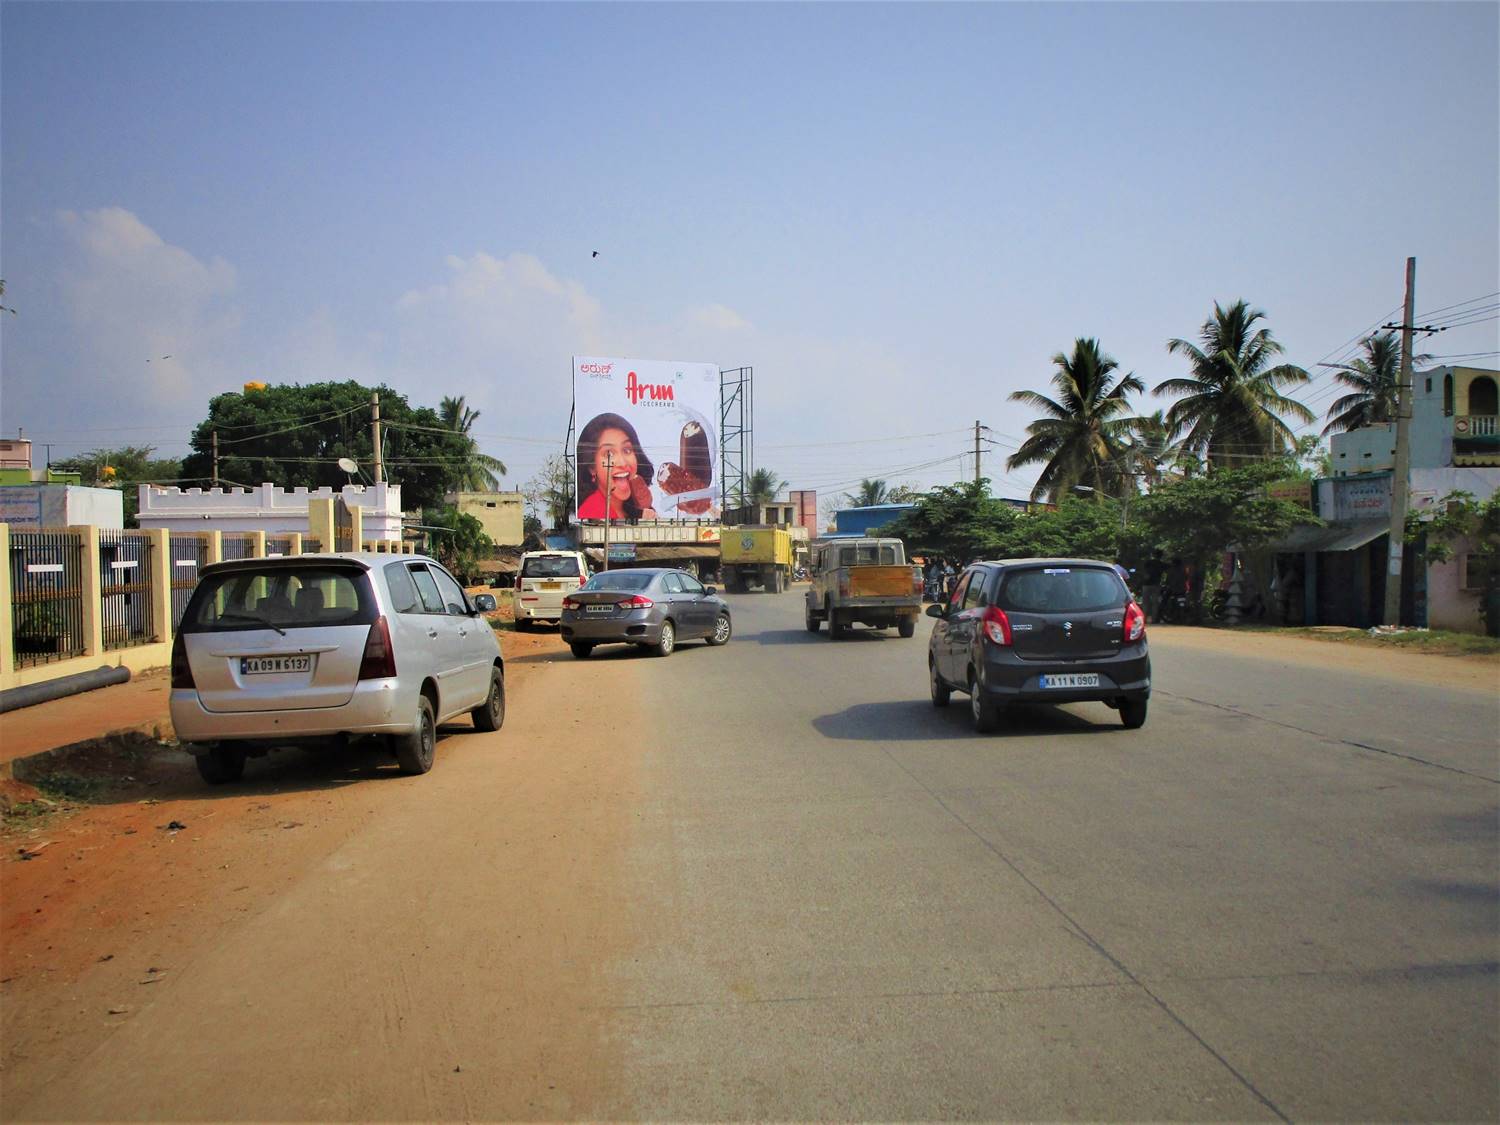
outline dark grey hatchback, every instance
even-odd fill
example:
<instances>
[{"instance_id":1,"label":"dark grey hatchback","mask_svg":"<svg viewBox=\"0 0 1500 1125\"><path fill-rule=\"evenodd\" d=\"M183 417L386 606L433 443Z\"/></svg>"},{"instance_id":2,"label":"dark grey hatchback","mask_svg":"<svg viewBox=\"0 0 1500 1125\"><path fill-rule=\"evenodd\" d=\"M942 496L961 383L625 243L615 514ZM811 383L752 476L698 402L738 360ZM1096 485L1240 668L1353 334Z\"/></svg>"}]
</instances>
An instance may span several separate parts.
<instances>
[{"instance_id":1,"label":"dark grey hatchback","mask_svg":"<svg viewBox=\"0 0 1500 1125\"><path fill-rule=\"evenodd\" d=\"M1144 614L1113 567L1106 562L1070 559L1024 559L974 563L962 574L948 603L929 606L928 615L939 619L929 639L929 677L933 706L946 707L953 689L969 693L974 727L981 732L993 731L1007 704L1100 701L1118 710L1125 728L1137 729L1145 723L1150 692L1150 668Z\"/></svg>"}]
</instances>

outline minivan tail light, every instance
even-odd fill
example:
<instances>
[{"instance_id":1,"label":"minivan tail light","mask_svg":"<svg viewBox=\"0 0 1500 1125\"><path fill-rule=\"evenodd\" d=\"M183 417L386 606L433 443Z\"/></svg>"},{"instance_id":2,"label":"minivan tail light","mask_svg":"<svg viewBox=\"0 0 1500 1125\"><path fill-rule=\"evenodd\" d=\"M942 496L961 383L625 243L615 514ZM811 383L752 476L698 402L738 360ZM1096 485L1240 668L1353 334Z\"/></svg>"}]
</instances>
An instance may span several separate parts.
<instances>
[{"instance_id":1,"label":"minivan tail light","mask_svg":"<svg viewBox=\"0 0 1500 1125\"><path fill-rule=\"evenodd\" d=\"M515 588L516 592L522 591L523 587L521 575L518 572L515 582Z\"/></svg>"},{"instance_id":2,"label":"minivan tail light","mask_svg":"<svg viewBox=\"0 0 1500 1125\"><path fill-rule=\"evenodd\" d=\"M999 646L1010 646L1012 642L1012 631L1008 617L1003 610L996 606L990 606L985 610L982 620L983 635L989 643Z\"/></svg>"},{"instance_id":3,"label":"minivan tail light","mask_svg":"<svg viewBox=\"0 0 1500 1125\"><path fill-rule=\"evenodd\" d=\"M654 606L653 600L642 595L637 594L627 599L622 600L616 603L618 608L629 610L635 609L650 608Z\"/></svg>"},{"instance_id":4,"label":"minivan tail light","mask_svg":"<svg viewBox=\"0 0 1500 1125\"><path fill-rule=\"evenodd\" d=\"M1126 642L1134 642L1140 640L1145 634L1146 621L1143 611L1139 605L1132 600L1127 604L1123 621L1123 637Z\"/></svg>"},{"instance_id":5,"label":"minivan tail light","mask_svg":"<svg viewBox=\"0 0 1500 1125\"><path fill-rule=\"evenodd\" d=\"M170 665L170 675L171 689L181 689L196 690L196 685L194 680L190 663L186 655L183 634L179 632L174 636Z\"/></svg>"},{"instance_id":6,"label":"minivan tail light","mask_svg":"<svg viewBox=\"0 0 1500 1125\"><path fill-rule=\"evenodd\" d=\"M391 678L397 675L394 653L386 617L381 615L370 627L358 674L359 680Z\"/></svg>"}]
</instances>

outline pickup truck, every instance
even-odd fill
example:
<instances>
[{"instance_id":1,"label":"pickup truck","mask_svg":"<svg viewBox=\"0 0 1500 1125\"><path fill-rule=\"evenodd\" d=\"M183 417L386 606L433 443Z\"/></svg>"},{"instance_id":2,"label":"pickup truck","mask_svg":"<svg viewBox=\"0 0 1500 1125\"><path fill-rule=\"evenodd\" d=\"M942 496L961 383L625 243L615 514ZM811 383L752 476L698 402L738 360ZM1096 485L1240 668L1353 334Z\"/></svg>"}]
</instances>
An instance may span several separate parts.
<instances>
[{"instance_id":1,"label":"pickup truck","mask_svg":"<svg viewBox=\"0 0 1500 1125\"><path fill-rule=\"evenodd\" d=\"M841 639L853 624L859 623L878 628L897 627L901 637L913 637L922 602L923 580L920 568L906 562L902 541L888 538L854 538L815 541L811 546L811 584L806 596L806 629L816 633L826 620L831 639Z\"/></svg>"}]
</instances>

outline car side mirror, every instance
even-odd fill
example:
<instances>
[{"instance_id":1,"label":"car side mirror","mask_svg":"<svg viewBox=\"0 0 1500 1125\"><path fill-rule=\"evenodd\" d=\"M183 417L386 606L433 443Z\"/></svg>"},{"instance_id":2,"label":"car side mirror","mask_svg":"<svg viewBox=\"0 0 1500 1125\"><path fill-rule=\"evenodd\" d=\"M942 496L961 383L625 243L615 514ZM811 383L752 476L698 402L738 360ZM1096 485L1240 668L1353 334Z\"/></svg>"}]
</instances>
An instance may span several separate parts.
<instances>
[{"instance_id":1,"label":"car side mirror","mask_svg":"<svg viewBox=\"0 0 1500 1125\"><path fill-rule=\"evenodd\" d=\"M947 604L942 602L929 605L926 611L926 615L930 617L941 619L947 617Z\"/></svg>"},{"instance_id":2,"label":"car side mirror","mask_svg":"<svg viewBox=\"0 0 1500 1125\"><path fill-rule=\"evenodd\" d=\"M705 587L705 596L712 596L716 595L717 591L716 587L710 585Z\"/></svg>"},{"instance_id":3,"label":"car side mirror","mask_svg":"<svg viewBox=\"0 0 1500 1125\"><path fill-rule=\"evenodd\" d=\"M481 593L473 596L472 600L475 610L480 613L491 612L495 610L497 605L496 598L490 594Z\"/></svg>"}]
</instances>

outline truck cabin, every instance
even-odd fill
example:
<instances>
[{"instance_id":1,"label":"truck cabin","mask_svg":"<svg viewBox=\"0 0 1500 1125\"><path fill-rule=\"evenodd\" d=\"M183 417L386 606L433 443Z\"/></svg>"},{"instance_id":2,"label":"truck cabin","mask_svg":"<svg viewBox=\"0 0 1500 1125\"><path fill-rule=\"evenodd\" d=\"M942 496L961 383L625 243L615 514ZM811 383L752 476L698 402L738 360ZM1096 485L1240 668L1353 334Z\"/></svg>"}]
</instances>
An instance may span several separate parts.
<instances>
[{"instance_id":1,"label":"truck cabin","mask_svg":"<svg viewBox=\"0 0 1500 1125\"><path fill-rule=\"evenodd\" d=\"M815 544L812 550L812 569L816 571L854 566L873 565L899 565L905 562L903 543L897 539L853 539L841 541L836 540Z\"/></svg>"}]
</instances>

